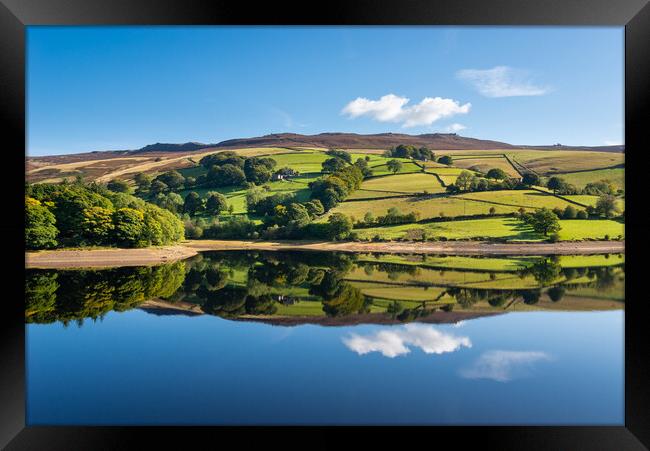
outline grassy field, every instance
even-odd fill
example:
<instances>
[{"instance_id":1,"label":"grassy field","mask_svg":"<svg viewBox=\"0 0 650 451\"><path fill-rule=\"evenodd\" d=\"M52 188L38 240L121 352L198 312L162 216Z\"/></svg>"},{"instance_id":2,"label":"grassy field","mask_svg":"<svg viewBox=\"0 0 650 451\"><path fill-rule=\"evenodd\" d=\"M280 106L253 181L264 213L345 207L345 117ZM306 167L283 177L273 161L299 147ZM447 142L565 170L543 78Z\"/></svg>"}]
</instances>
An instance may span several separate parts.
<instances>
[{"instance_id":1,"label":"grassy field","mask_svg":"<svg viewBox=\"0 0 650 451\"><path fill-rule=\"evenodd\" d=\"M373 178L364 181L361 186L361 189L371 191L384 191L402 193L421 193L426 190L431 193L444 192L444 189L436 177L430 174L422 173L417 173L413 174L408 174L383 177Z\"/></svg>"},{"instance_id":2,"label":"grassy field","mask_svg":"<svg viewBox=\"0 0 650 451\"><path fill-rule=\"evenodd\" d=\"M524 150L520 151L509 151L505 153L513 157L517 162L534 171L544 175L550 172L567 172L584 170L589 169L604 168L624 163L624 154L620 153L599 152L585 151L537 151Z\"/></svg>"},{"instance_id":3,"label":"grassy field","mask_svg":"<svg viewBox=\"0 0 650 451\"><path fill-rule=\"evenodd\" d=\"M495 238L510 241L541 241L545 238L536 233L517 219L508 217L509 218L493 218L421 224L410 224L362 229L355 230L361 239L371 239L377 235L383 239L403 239L407 231L413 229L425 230L428 237L455 239ZM561 229L559 235L561 240L603 239L605 235L614 238L620 235L624 236L624 225L616 221L604 220L560 220Z\"/></svg>"},{"instance_id":4,"label":"grassy field","mask_svg":"<svg viewBox=\"0 0 650 451\"><path fill-rule=\"evenodd\" d=\"M490 169L497 168L501 169L511 177L520 177L520 175L508 161L508 160L503 157L487 157L485 158L471 158L454 160L454 166L465 168L475 168L484 173L487 173Z\"/></svg>"},{"instance_id":5,"label":"grassy field","mask_svg":"<svg viewBox=\"0 0 650 451\"><path fill-rule=\"evenodd\" d=\"M295 153L275 155L271 156L277 163L276 170L286 166L287 166L301 173L320 173L322 168L322 163L330 157L324 153L316 152L295 152Z\"/></svg>"},{"instance_id":6,"label":"grassy field","mask_svg":"<svg viewBox=\"0 0 650 451\"><path fill-rule=\"evenodd\" d=\"M414 212L419 213L421 220L439 217L441 212L447 217L466 215L487 214L492 206L497 214L504 213L512 213L517 211L520 206L508 206L496 205L464 199L458 195L450 197L415 197L379 199L371 199L361 202L343 202L329 212L329 213L319 220L324 222L332 213L342 213L348 216L352 216L361 220L367 212L371 212L375 217L386 215L388 209L395 207L403 214Z\"/></svg>"},{"instance_id":7,"label":"grassy field","mask_svg":"<svg viewBox=\"0 0 650 451\"><path fill-rule=\"evenodd\" d=\"M560 177L579 188L584 188L589 183L597 182L601 180L608 180L618 189L624 189L625 185L624 180L625 176L623 168L617 168L613 169L605 169L583 172L566 173L558 175Z\"/></svg>"},{"instance_id":8,"label":"grassy field","mask_svg":"<svg viewBox=\"0 0 650 451\"><path fill-rule=\"evenodd\" d=\"M478 192L452 196L428 197L407 197L388 199L371 199L361 202L342 202L329 213L341 213L360 219L364 216L366 212L371 212L375 217L385 215L389 208L396 207L403 213L418 212L421 219L439 218L441 212L447 217L483 214L488 214L491 207L495 209L496 214L517 212L522 207L527 210L544 207L553 208L558 207L564 209L570 203L557 197L532 190L512 190L510 191L500 191ZM377 198L383 193L377 193ZM435 178L431 176L422 175L426 177Z\"/></svg>"},{"instance_id":9,"label":"grassy field","mask_svg":"<svg viewBox=\"0 0 650 451\"><path fill-rule=\"evenodd\" d=\"M504 190L502 191L494 191L476 192L458 195L458 198L483 202L491 202L530 209L546 207L552 209L557 207L563 209L571 203L549 194L545 194L535 190ZM578 209L581 207L573 205Z\"/></svg>"},{"instance_id":10,"label":"grassy field","mask_svg":"<svg viewBox=\"0 0 650 451\"><path fill-rule=\"evenodd\" d=\"M402 167L398 173L402 174L407 173L420 172L423 170L418 166L410 161L402 162ZM386 164L371 165L371 167L374 176L383 175L391 175L394 173L389 170ZM385 159L384 157L384 161L388 161L391 159Z\"/></svg>"}]
</instances>

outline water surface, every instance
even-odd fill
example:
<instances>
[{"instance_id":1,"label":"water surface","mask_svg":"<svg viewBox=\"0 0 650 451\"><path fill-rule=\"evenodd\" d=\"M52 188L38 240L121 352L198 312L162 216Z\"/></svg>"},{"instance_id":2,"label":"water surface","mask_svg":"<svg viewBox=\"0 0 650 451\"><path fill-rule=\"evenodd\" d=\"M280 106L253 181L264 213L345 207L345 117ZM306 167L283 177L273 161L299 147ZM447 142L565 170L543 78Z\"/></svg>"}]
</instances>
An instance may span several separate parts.
<instances>
[{"instance_id":1,"label":"water surface","mask_svg":"<svg viewBox=\"0 0 650 451\"><path fill-rule=\"evenodd\" d=\"M153 267L63 271L33 270L26 272L27 420L29 425L71 424L623 424L623 394L624 256L594 256L486 258L296 252L210 252L182 262Z\"/></svg>"}]
</instances>

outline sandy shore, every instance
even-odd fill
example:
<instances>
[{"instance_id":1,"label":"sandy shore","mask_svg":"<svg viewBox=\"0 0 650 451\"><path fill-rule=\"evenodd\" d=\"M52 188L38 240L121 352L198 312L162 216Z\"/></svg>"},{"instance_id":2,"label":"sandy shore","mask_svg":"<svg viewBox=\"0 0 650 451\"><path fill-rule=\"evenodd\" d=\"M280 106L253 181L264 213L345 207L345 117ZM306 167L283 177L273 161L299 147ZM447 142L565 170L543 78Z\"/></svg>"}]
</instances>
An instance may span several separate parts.
<instances>
[{"instance_id":1,"label":"sandy shore","mask_svg":"<svg viewBox=\"0 0 650 451\"><path fill-rule=\"evenodd\" d=\"M408 253L463 255L543 255L625 253L625 241L594 241L576 242L508 244L467 241L429 242L393 242L387 243L282 241L198 240L192 240L173 246L139 249L110 249L60 250L29 252L25 254L27 268L104 268L108 267L152 265L184 259L195 255L201 251L236 250L284 250L362 252Z\"/></svg>"},{"instance_id":2,"label":"sandy shore","mask_svg":"<svg viewBox=\"0 0 650 451\"><path fill-rule=\"evenodd\" d=\"M25 252L25 268L103 268L127 266L147 266L180 260L196 255L197 251L192 248L181 245L139 249L91 249L69 250L58 250L31 252Z\"/></svg>"}]
</instances>

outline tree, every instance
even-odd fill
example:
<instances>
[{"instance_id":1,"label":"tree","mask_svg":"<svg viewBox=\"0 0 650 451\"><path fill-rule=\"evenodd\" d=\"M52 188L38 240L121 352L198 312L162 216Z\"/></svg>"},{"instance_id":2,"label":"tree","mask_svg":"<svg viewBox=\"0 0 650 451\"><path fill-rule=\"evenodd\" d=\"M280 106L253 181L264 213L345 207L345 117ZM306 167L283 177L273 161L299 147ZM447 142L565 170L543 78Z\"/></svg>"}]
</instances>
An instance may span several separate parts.
<instances>
[{"instance_id":1,"label":"tree","mask_svg":"<svg viewBox=\"0 0 650 451\"><path fill-rule=\"evenodd\" d=\"M500 180L508 178L508 175L500 168L492 168L487 172L486 177L488 178Z\"/></svg>"},{"instance_id":2,"label":"tree","mask_svg":"<svg viewBox=\"0 0 650 451\"><path fill-rule=\"evenodd\" d=\"M159 180L155 180L151 183L150 188L150 190L151 194L156 195L168 191L169 187L163 182Z\"/></svg>"},{"instance_id":3,"label":"tree","mask_svg":"<svg viewBox=\"0 0 650 451\"><path fill-rule=\"evenodd\" d=\"M82 233L87 240L92 244L103 244L109 239L114 228L113 219L113 213L111 209L100 207L90 207L83 210Z\"/></svg>"},{"instance_id":4,"label":"tree","mask_svg":"<svg viewBox=\"0 0 650 451\"><path fill-rule=\"evenodd\" d=\"M207 195L206 206L206 210L213 215L217 215L228 208L226 197L222 194L217 192L208 192Z\"/></svg>"},{"instance_id":5,"label":"tree","mask_svg":"<svg viewBox=\"0 0 650 451\"><path fill-rule=\"evenodd\" d=\"M364 178L372 176L373 172L369 167L368 165L368 161L367 160L362 158L358 158L355 162L354 164L360 169L364 177Z\"/></svg>"},{"instance_id":6,"label":"tree","mask_svg":"<svg viewBox=\"0 0 650 451\"><path fill-rule=\"evenodd\" d=\"M437 162L446 165L452 165L453 163L453 159L451 156L445 155L438 158Z\"/></svg>"},{"instance_id":7,"label":"tree","mask_svg":"<svg viewBox=\"0 0 650 451\"><path fill-rule=\"evenodd\" d=\"M616 203L616 199L613 195L605 194L600 196L596 204L595 210L597 214L602 215L608 218L615 216L620 211Z\"/></svg>"},{"instance_id":8,"label":"tree","mask_svg":"<svg viewBox=\"0 0 650 451\"><path fill-rule=\"evenodd\" d=\"M225 164L221 166L212 166L207 175L207 182L209 186L219 187L226 186L238 186L243 185L246 181L246 177L244 171L237 166L230 164Z\"/></svg>"},{"instance_id":9,"label":"tree","mask_svg":"<svg viewBox=\"0 0 650 451\"><path fill-rule=\"evenodd\" d=\"M129 184L125 181L123 180L116 179L109 181L107 184L107 188L110 190L115 192L126 193L130 192L130 188Z\"/></svg>"},{"instance_id":10,"label":"tree","mask_svg":"<svg viewBox=\"0 0 650 451\"><path fill-rule=\"evenodd\" d=\"M532 213L527 213L523 215L524 221L532 227L536 232L544 234L546 236L550 233L557 233L561 228L558 218L552 211L545 207L541 208Z\"/></svg>"},{"instance_id":11,"label":"tree","mask_svg":"<svg viewBox=\"0 0 650 451\"><path fill-rule=\"evenodd\" d=\"M333 213L328 219L328 225L327 234L330 239L337 240L341 240L347 238L352 230L353 226L352 221L348 217L343 214L339 213Z\"/></svg>"},{"instance_id":12,"label":"tree","mask_svg":"<svg viewBox=\"0 0 650 451\"><path fill-rule=\"evenodd\" d=\"M393 159L393 160L388 161L386 164L387 168L395 174L401 170L403 166L401 162Z\"/></svg>"},{"instance_id":13,"label":"tree","mask_svg":"<svg viewBox=\"0 0 650 451\"><path fill-rule=\"evenodd\" d=\"M335 157L339 158L350 164L352 163L352 159L351 154L345 151L339 150L331 149L325 152L327 153L325 154Z\"/></svg>"},{"instance_id":14,"label":"tree","mask_svg":"<svg viewBox=\"0 0 650 451\"><path fill-rule=\"evenodd\" d=\"M461 191L469 191L471 187L473 175L470 171L462 171L457 178L455 184Z\"/></svg>"},{"instance_id":15,"label":"tree","mask_svg":"<svg viewBox=\"0 0 650 451\"><path fill-rule=\"evenodd\" d=\"M139 172L141 173L137 173L134 177L134 180L137 186L142 190L148 190L150 187L153 180L153 178L149 175L145 173Z\"/></svg>"},{"instance_id":16,"label":"tree","mask_svg":"<svg viewBox=\"0 0 650 451\"><path fill-rule=\"evenodd\" d=\"M271 179L272 174L272 170L276 163L275 160L264 158L249 158L245 160L244 169L246 180L252 183L259 185L266 183Z\"/></svg>"},{"instance_id":17,"label":"tree","mask_svg":"<svg viewBox=\"0 0 650 451\"><path fill-rule=\"evenodd\" d=\"M324 214L325 211L323 206L320 200L316 199L314 199L304 204L309 214L312 219L323 214Z\"/></svg>"},{"instance_id":18,"label":"tree","mask_svg":"<svg viewBox=\"0 0 650 451\"><path fill-rule=\"evenodd\" d=\"M49 248L57 246L57 240L58 230L55 225L56 221L54 214L45 206L39 201L30 197L25 197L25 245L27 249L40 249Z\"/></svg>"},{"instance_id":19,"label":"tree","mask_svg":"<svg viewBox=\"0 0 650 451\"><path fill-rule=\"evenodd\" d=\"M199 162L202 166L209 170L214 165L221 166L226 164L230 164L238 167L243 169L245 159L232 151L223 151L221 152L205 156Z\"/></svg>"},{"instance_id":20,"label":"tree","mask_svg":"<svg viewBox=\"0 0 650 451\"><path fill-rule=\"evenodd\" d=\"M140 240L144 225L144 214L137 210L129 208L122 208L117 210L113 214L113 222L114 226L113 233L115 241L117 244L129 247L139 246Z\"/></svg>"},{"instance_id":21,"label":"tree","mask_svg":"<svg viewBox=\"0 0 650 451\"><path fill-rule=\"evenodd\" d=\"M166 184L169 188L173 190L182 188L184 186L185 178L177 171L168 171L156 177L155 181L156 180L160 181Z\"/></svg>"},{"instance_id":22,"label":"tree","mask_svg":"<svg viewBox=\"0 0 650 451\"><path fill-rule=\"evenodd\" d=\"M180 194L171 192L166 194L164 193L160 193L153 199L153 203L164 209L168 210L173 213L179 213L182 209L184 201Z\"/></svg>"},{"instance_id":23,"label":"tree","mask_svg":"<svg viewBox=\"0 0 650 451\"><path fill-rule=\"evenodd\" d=\"M524 174L522 179L522 183L527 186L539 185L540 184L540 180L539 176L531 172L528 172Z\"/></svg>"},{"instance_id":24,"label":"tree","mask_svg":"<svg viewBox=\"0 0 650 451\"><path fill-rule=\"evenodd\" d=\"M577 211L573 206L569 205L565 208L565 209L562 216L564 219L575 219L577 216Z\"/></svg>"},{"instance_id":25,"label":"tree","mask_svg":"<svg viewBox=\"0 0 650 451\"><path fill-rule=\"evenodd\" d=\"M495 207L490 207L489 212L490 215L492 215L496 214L496 210Z\"/></svg>"},{"instance_id":26,"label":"tree","mask_svg":"<svg viewBox=\"0 0 650 451\"><path fill-rule=\"evenodd\" d=\"M616 190L613 184L608 180L604 179L596 182L588 183L583 190L583 194L594 195L615 194Z\"/></svg>"},{"instance_id":27,"label":"tree","mask_svg":"<svg viewBox=\"0 0 650 451\"><path fill-rule=\"evenodd\" d=\"M588 215L586 211L584 210L580 210L577 212L576 219L584 220L588 218Z\"/></svg>"},{"instance_id":28,"label":"tree","mask_svg":"<svg viewBox=\"0 0 650 451\"><path fill-rule=\"evenodd\" d=\"M563 179L559 177L553 176L554 177L550 177L547 183L547 188L551 189L555 193L562 190L566 187L566 183Z\"/></svg>"},{"instance_id":29,"label":"tree","mask_svg":"<svg viewBox=\"0 0 650 451\"><path fill-rule=\"evenodd\" d=\"M297 228L301 228L309 224L311 220L309 213L307 209L303 204L297 203L291 203L287 208L286 218L287 220L287 225Z\"/></svg>"},{"instance_id":30,"label":"tree","mask_svg":"<svg viewBox=\"0 0 650 451\"><path fill-rule=\"evenodd\" d=\"M202 206L202 201L198 193L193 191L188 194L185 198L183 209L185 213L187 213L192 216L202 209L203 205Z\"/></svg>"},{"instance_id":31,"label":"tree","mask_svg":"<svg viewBox=\"0 0 650 451\"><path fill-rule=\"evenodd\" d=\"M369 224L374 224L375 218L371 211L367 211L364 216L364 222L369 225Z\"/></svg>"},{"instance_id":32,"label":"tree","mask_svg":"<svg viewBox=\"0 0 650 451\"><path fill-rule=\"evenodd\" d=\"M337 172L342 169L346 166L346 162L340 158L335 157L325 160L322 164L322 172L333 173Z\"/></svg>"}]
</instances>

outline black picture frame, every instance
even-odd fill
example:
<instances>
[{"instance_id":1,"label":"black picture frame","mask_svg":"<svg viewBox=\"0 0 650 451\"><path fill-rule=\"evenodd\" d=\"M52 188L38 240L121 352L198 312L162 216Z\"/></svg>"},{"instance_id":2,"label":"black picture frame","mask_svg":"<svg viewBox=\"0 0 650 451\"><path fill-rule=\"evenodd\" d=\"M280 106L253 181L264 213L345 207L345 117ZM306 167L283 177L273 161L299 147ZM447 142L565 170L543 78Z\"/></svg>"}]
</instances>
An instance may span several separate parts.
<instances>
[{"instance_id":1,"label":"black picture frame","mask_svg":"<svg viewBox=\"0 0 650 451\"><path fill-rule=\"evenodd\" d=\"M267 2L257 5L241 2L178 0L0 0L0 123L6 130L2 135L4 168L12 168L3 172L16 186L4 200L8 208L0 227L6 242L4 248L7 265L3 275L5 290L0 360L0 446L10 449L110 449L135 447L138 440L146 439L148 445L158 442L170 447L176 444L187 448L203 440L216 447L227 433L238 437L242 446L280 444L284 447L339 447L356 443L366 448L374 441L384 446L402 446L416 437L430 442L431 446L448 441L456 446L474 442L487 449L637 450L650 446L649 344L644 307L649 302L642 296L643 260L650 223L643 199L644 171L642 156L648 141L641 118L650 116L650 6L646 0L558 0L536 1L507 0L405 1L330 1L308 6ZM18 168L25 160L18 150L25 148L25 27L29 25L110 25L202 24L259 25L480 25L625 26L625 137L627 166L626 171L626 204L634 206L626 211L626 237L634 245L626 249L625 376L625 427L453 427L430 427L393 430L370 428L296 428L289 431L282 428L254 428L249 432L240 428L64 427L25 427L25 334L22 273L24 266L22 198L19 186L25 187ZM356 432L354 439L341 440L340 433Z\"/></svg>"}]
</instances>

